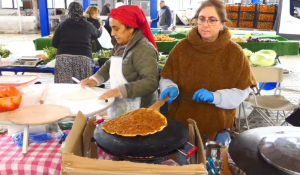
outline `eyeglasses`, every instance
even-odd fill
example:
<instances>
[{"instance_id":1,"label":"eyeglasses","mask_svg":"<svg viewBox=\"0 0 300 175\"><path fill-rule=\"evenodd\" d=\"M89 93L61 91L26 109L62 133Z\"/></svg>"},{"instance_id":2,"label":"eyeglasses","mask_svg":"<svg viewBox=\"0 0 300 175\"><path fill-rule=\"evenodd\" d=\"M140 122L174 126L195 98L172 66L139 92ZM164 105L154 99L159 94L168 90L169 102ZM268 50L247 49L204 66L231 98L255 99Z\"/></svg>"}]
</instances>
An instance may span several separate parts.
<instances>
[{"instance_id":1,"label":"eyeglasses","mask_svg":"<svg viewBox=\"0 0 300 175\"><path fill-rule=\"evenodd\" d=\"M198 24L203 25L207 20L207 24L210 26L214 26L218 20L219 21L221 20L214 19L210 19L206 20L205 18L198 18Z\"/></svg>"}]
</instances>

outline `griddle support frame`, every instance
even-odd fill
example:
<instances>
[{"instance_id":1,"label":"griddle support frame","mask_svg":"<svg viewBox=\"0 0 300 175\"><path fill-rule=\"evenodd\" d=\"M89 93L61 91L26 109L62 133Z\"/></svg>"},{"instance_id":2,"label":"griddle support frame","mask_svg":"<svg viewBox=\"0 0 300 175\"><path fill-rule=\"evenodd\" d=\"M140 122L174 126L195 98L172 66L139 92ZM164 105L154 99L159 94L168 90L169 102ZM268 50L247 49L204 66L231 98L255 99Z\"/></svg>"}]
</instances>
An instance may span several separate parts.
<instances>
[{"instance_id":1,"label":"griddle support frame","mask_svg":"<svg viewBox=\"0 0 300 175\"><path fill-rule=\"evenodd\" d=\"M182 154L189 158L190 157L199 149L194 145L188 142L186 143L188 144L193 147L186 153L185 153L182 151L178 149L176 150L178 151Z\"/></svg>"}]
</instances>

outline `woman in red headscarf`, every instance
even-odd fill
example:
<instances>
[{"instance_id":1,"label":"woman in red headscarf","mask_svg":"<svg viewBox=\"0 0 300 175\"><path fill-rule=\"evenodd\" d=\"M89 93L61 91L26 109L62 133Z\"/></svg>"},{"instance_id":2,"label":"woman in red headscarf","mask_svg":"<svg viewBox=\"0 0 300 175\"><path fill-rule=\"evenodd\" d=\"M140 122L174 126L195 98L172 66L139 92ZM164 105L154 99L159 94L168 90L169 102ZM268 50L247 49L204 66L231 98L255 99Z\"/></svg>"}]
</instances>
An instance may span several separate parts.
<instances>
[{"instance_id":1,"label":"woman in red headscarf","mask_svg":"<svg viewBox=\"0 0 300 175\"><path fill-rule=\"evenodd\" d=\"M116 97L113 106L108 109L108 117L113 118L142 107L150 107L157 99L157 91L159 83L159 76L157 67L158 53L156 45L148 23L144 13L138 6L127 5L111 10L110 19L110 25L112 29L111 35L115 38L117 42L114 47L112 58L104 64L99 71L89 78L82 81L81 83L82 87L87 85L91 87L100 85L110 79L110 83L111 89L102 95L99 99L104 99Z\"/></svg>"}]
</instances>

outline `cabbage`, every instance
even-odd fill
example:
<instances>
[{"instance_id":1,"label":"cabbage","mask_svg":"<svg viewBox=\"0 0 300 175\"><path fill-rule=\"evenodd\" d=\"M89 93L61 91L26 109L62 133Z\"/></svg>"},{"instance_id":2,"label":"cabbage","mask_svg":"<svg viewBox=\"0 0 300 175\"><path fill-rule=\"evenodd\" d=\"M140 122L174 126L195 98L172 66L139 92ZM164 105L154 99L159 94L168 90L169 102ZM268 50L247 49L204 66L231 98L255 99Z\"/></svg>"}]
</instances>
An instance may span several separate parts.
<instances>
[{"instance_id":1,"label":"cabbage","mask_svg":"<svg viewBox=\"0 0 300 175\"><path fill-rule=\"evenodd\" d=\"M188 32L189 31L184 28L177 28L176 31L178 33L187 34Z\"/></svg>"},{"instance_id":2,"label":"cabbage","mask_svg":"<svg viewBox=\"0 0 300 175\"><path fill-rule=\"evenodd\" d=\"M275 57L270 56L272 55L264 54L259 54L255 53L255 54L251 56L249 60L251 64L252 64L256 66L268 67L274 65L275 63Z\"/></svg>"},{"instance_id":3,"label":"cabbage","mask_svg":"<svg viewBox=\"0 0 300 175\"><path fill-rule=\"evenodd\" d=\"M242 50L244 51L244 52L247 57L251 57L253 55L252 51L251 51L246 48Z\"/></svg>"},{"instance_id":4,"label":"cabbage","mask_svg":"<svg viewBox=\"0 0 300 175\"><path fill-rule=\"evenodd\" d=\"M264 54L269 55L275 59L277 55L275 51L273 50L261 50L255 53L256 54Z\"/></svg>"}]
</instances>

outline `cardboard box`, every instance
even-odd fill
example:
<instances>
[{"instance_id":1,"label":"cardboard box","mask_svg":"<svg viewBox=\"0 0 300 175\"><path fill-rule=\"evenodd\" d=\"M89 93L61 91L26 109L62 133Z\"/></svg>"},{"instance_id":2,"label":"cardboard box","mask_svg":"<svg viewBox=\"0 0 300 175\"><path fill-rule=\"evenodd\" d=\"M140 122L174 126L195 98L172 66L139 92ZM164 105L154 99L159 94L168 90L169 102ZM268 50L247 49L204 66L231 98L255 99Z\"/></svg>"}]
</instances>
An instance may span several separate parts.
<instances>
[{"instance_id":1,"label":"cardboard box","mask_svg":"<svg viewBox=\"0 0 300 175\"><path fill-rule=\"evenodd\" d=\"M97 146L93 143L91 141L95 127L92 123L96 119L91 119L87 124L87 119L80 111L76 118L73 126L71 131L68 136L61 150L63 163L62 164L62 175L128 175L206 175L208 174L203 164L194 164L183 166L176 166L156 165L152 164L136 163L125 161L97 160ZM203 149L197 153L198 156L200 152L201 157L203 157ZM202 158L197 158L198 162Z\"/></svg>"}]
</instances>

